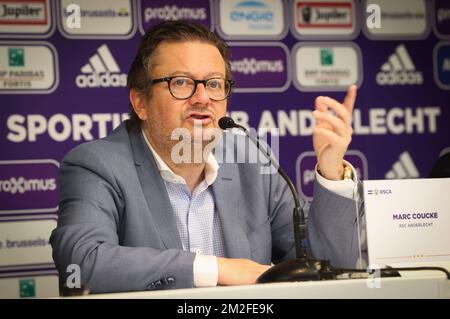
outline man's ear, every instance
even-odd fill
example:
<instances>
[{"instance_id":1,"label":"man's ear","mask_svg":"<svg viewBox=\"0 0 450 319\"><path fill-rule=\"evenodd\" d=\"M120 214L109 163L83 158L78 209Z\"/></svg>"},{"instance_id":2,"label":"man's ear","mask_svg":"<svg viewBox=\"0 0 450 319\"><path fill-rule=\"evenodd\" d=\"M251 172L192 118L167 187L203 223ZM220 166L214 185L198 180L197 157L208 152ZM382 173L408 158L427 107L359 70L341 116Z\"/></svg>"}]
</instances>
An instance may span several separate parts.
<instances>
[{"instance_id":1,"label":"man's ear","mask_svg":"<svg viewBox=\"0 0 450 319\"><path fill-rule=\"evenodd\" d=\"M129 98L135 112L141 120L145 120L147 119L147 115L146 108L147 102L144 96L135 89L132 88L129 94Z\"/></svg>"}]
</instances>

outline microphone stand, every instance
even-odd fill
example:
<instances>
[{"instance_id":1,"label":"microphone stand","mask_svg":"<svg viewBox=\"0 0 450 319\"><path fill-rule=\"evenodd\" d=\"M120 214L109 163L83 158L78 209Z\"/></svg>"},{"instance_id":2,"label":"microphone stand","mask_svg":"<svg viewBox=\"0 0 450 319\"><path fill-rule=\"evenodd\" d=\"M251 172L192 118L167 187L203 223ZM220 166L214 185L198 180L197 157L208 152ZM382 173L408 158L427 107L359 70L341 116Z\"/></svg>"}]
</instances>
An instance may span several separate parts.
<instances>
[{"instance_id":1,"label":"microphone stand","mask_svg":"<svg viewBox=\"0 0 450 319\"><path fill-rule=\"evenodd\" d=\"M441 267L420 267L390 268L372 269L372 272L362 269L346 269L333 267L328 260L318 260L311 257L307 249L303 244L306 240L306 226L304 210L299 200L298 194L291 180L282 167L271 157L269 152L265 149L260 147L259 141L251 136L246 128L235 123L233 119L229 117L222 117L219 121L219 126L223 129L238 128L244 131L246 135L257 147L263 153L270 163L275 162L278 166L277 170L286 182L293 195L295 204L293 211L294 237L295 241L296 258L282 262L272 267L259 276L256 282L261 283L311 281L341 279L366 278L378 270L381 277L400 277L399 271L409 271L432 270L444 272L448 280L450 280L450 272Z\"/></svg>"},{"instance_id":2,"label":"microphone stand","mask_svg":"<svg viewBox=\"0 0 450 319\"><path fill-rule=\"evenodd\" d=\"M299 198L296 190L292 182L282 167L277 163L277 172L283 177L293 195L295 204L293 211L294 235L295 242L296 258L282 262L272 267L265 272L257 279L257 283L281 282L304 281L330 279L335 279L337 274L330 265L329 261L325 260L317 260L310 257L306 248L302 244L306 239L306 227L305 216L303 208L300 204ZM260 143L251 136L246 128L235 123L234 120L228 117L224 117L219 120L219 126L223 129L238 128L244 131L246 135L257 147L264 155L268 159L269 163L275 162L266 149L260 147Z\"/></svg>"}]
</instances>

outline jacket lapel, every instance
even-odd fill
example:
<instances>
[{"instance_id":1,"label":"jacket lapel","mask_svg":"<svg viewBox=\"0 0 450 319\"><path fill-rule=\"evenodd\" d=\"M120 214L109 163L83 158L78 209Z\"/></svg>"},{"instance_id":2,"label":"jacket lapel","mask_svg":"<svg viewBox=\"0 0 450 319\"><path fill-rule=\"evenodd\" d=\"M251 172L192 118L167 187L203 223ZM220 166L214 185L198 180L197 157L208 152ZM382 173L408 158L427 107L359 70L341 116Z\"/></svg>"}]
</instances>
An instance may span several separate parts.
<instances>
[{"instance_id":1,"label":"jacket lapel","mask_svg":"<svg viewBox=\"0 0 450 319\"><path fill-rule=\"evenodd\" d=\"M146 144L141 132L140 126L134 126L130 132L130 139L136 168L142 189L149 211L155 222L155 228L158 232L166 248L183 249L180 237L176 226L176 222L168 194L163 180L161 177L152 153Z\"/></svg>"},{"instance_id":2,"label":"jacket lapel","mask_svg":"<svg viewBox=\"0 0 450 319\"><path fill-rule=\"evenodd\" d=\"M239 178L237 164L221 164L215 181L212 185L213 195L218 212L222 229L227 257L232 258L250 258L251 256L249 244L247 237L241 225L242 221L239 217L239 202L242 191L239 185Z\"/></svg>"}]
</instances>

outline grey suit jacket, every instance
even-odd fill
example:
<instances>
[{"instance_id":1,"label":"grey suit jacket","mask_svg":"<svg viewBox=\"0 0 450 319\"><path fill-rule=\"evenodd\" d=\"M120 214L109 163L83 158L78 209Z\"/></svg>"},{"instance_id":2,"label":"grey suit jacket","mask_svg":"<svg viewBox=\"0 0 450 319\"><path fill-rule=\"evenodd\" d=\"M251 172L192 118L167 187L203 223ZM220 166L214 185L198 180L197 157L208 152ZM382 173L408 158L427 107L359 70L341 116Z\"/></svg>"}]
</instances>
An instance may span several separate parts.
<instances>
[{"instance_id":1,"label":"grey suit jacket","mask_svg":"<svg viewBox=\"0 0 450 319\"><path fill-rule=\"evenodd\" d=\"M58 225L50 239L53 250L53 257L63 285L69 273L65 271L69 264L78 264L81 269L81 280L93 293L193 287L193 269L194 253L183 251L173 212L166 189L151 152L145 142L138 126L130 127L123 123L106 138L82 144L70 151L62 161L60 169L60 200ZM295 256L292 216L293 198L286 184L278 174L261 174L259 163L222 163L219 169L217 178L211 187L222 227L227 257L250 259L263 264L277 263ZM316 184L314 200L309 207L308 230L309 246L315 258L329 259L334 266L353 267L356 261L358 248L356 233L354 201L337 195ZM237 153L244 151L231 139L224 139L217 147Z\"/></svg>"}]
</instances>

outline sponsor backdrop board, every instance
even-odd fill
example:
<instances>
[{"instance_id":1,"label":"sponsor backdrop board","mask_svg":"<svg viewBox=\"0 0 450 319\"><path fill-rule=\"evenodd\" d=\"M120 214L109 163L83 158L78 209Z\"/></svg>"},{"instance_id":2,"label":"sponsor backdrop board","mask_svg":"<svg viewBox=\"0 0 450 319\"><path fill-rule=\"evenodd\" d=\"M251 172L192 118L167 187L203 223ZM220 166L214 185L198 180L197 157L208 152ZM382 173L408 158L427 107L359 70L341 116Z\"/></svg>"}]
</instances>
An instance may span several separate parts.
<instances>
[{"instance_id":1,"label":"sponsor backdrop board","mask_svg":"<svg viewBox=\"0 0 450 319\"><path fill-rule=\"evenodd\" d=\"M163 20L187 19L207 25L230 43L232 68L237 82L237 89L229 101L229 113L239 124L262 130L278 128L279 152L279 160L306 199L312 196L314 160L311 136L312 132L314 101L317 96L326 94L342 101L349 83L358 84L358 96L353 118L354 136L347 159L354 163L361 177L368 179L386 179L427 177L434 163L440 155L450 150L450 2L445 0L306 0L265 0L245 1L195 0L189 1L175 0L47 1L43 0L13 1L0 0L0 176L0 215L46 214L56 211L58 187L55 172L56 165L70 149L80 143L103 137L128 116L128 99L126 76L142 35L146 29Z\"/></svg>"},{"instance_id":2,"label":"sponsor backdrop board","mask_svg":"<svg viewBox=\"0 0 450 319\"><path fill-rule=\"evenodd\" d=\"M21 272L9 274L0 274L0 298L4 299L8 299L12 298L16 299L21 298L51 298L57 296L59 292L57 271L32 271L30 272Z\"/></svg>"}]
</instances>

